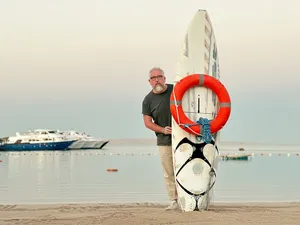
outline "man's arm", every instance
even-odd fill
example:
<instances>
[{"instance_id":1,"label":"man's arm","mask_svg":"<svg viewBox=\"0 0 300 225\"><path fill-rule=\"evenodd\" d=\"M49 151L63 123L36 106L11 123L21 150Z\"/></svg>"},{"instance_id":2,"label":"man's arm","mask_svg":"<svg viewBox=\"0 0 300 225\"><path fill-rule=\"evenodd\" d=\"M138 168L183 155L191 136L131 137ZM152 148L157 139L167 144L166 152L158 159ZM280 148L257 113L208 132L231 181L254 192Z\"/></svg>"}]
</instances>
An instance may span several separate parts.
<instances>
[{"instance_id":1,"label":"man's arm","mask_svg":"<svg viewBox=\"0 0 300 225\"><path fill-rule=\"evenodd\" d=\"M162 127L154 123L151 116L145 115L143 116L144 122L144 124L147 128L152 130L153 131L160 133L164 133L164 127Z\"/></svg>"}]
</instances>

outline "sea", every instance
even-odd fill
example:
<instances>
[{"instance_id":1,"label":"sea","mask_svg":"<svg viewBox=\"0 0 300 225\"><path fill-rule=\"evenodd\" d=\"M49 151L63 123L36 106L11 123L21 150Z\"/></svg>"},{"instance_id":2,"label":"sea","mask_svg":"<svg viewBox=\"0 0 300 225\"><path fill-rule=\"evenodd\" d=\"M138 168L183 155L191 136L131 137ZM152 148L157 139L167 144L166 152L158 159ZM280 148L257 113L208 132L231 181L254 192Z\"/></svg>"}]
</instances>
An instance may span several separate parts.
<instances>
[{"instance_id":1,"label":"sea","mask_svg":"<svg viewBox=\"0 0 300 225\"><path fill-rule=\"evenodd\" d=\"M60 204L79 203L167 203L168 199L164 184L161 166L157 148L153 140L131 140L113 140L100 150L39 151L9 152L0 152L0 204L49 204L56 203ZM227 142L219 145L220 154L250 154L249 160L229 160L219 159L216 182L213 191L213 202L231 202L300 202L300 177L298 173L300 169L300 145L280 145ZM110 167L118 170L113 172L107 172ZM240 151L241 147L245 151Z\"/></svg>"}]
</instances>

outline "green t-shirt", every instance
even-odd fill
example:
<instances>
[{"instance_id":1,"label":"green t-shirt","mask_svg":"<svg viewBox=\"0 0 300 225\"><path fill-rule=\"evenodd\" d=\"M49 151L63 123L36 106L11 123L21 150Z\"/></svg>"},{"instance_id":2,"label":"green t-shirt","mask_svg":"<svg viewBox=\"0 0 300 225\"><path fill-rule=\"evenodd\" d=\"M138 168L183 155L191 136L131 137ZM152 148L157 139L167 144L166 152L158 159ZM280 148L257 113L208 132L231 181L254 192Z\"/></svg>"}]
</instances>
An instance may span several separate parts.
<instances>
[{"instance_id":1,"label":"green t-shirt","mask_svg":"<svg viewBox=\"0 0 300 225\"><path fill-rule=\"evenodd\" d=\"M172 127L171 126L170 100L170 96L172 92L173 88L173 84L167 84L167 88L168 87L166 91L160 94L156 94L151 91L146 95L143 101L142 106L142 114L145 115L151 116L156 124L163 127L168 126ZM171 135L166 135L162 133L159 133L155 132L155 133L157 137L157 144L158 146L162 146L171 145Z\"/></svg>"}]
</instances>

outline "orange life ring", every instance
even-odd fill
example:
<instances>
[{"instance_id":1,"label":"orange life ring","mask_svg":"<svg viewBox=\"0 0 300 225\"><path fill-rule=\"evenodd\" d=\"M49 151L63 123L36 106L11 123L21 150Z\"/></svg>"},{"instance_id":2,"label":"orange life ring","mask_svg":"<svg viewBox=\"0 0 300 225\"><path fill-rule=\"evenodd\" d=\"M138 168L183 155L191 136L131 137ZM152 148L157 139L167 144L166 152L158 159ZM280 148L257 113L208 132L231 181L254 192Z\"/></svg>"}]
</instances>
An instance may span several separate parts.
<instances>
[{"instance_id":1,"label":"orange life ring","mask_svg":"<svg viewBox=\"0 0 300 225\"><path fill-rule=\"evenodd\" d=\"M226 89L222 83L218 80L211 76L204 74L192 74L187 76L182 79L175 85L170 98L170 107L171 113L174 119L178 125L182 127L182 129L192 134L197 135L201 134L201 126L199 125L189 127L184 124L195 124L195 122L191 121L185 114L183 110L181 102L184 95L187 90L195 86L203 86L212 90L217 96L220 103L220 109L217 115L210 123L210 130L211 134L216 132L223 128L229 118L231 111L231 102L230 97Z\"/></svg>"}]
</instances>

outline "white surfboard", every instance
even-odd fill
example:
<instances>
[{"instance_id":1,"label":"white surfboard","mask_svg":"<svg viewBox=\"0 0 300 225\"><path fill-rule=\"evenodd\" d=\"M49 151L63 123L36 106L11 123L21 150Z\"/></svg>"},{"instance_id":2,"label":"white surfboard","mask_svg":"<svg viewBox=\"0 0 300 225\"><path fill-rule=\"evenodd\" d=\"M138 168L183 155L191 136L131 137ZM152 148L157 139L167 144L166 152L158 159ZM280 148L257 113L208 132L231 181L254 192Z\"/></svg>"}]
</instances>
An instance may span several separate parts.
<instances>
[{"instance_id":1,"label":"white surfboard","mask_svg":"<svg viewBox=\"0 0 300 225\"><path fill-rule=\"evenodd\" d=\"M219 132L213 134L212 142L207 144L203 140L199 140L196 135L191 134L183 130L172 118L172 145L173 151L174 169L178 194L178 202L183 211L202 211L207 209L210 203L212 191L217 176ZM217 47L212 25L209 16L205 10L198 10L191 22L185 36L182 51L179 57L174 85L180 80L186 76L192 74L206 74L212 76L218 80L220 79ZM196 122L201 117L211 120L215 117L218 111L218 99L214 93L209 89L204 87L193 87L186 92L182 99L182 107L187 117L191 120Z\"/></svg>"}]
</instances>

